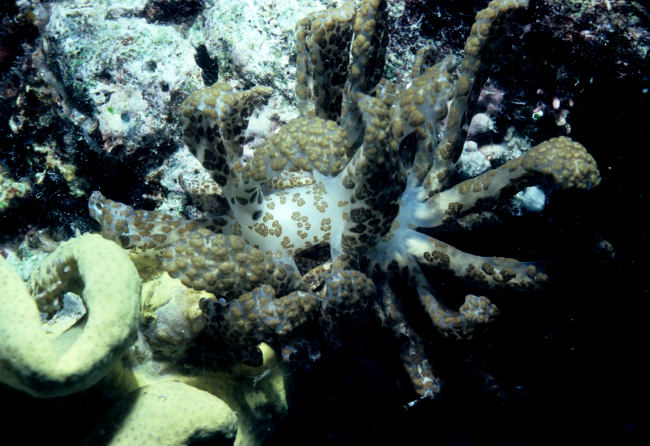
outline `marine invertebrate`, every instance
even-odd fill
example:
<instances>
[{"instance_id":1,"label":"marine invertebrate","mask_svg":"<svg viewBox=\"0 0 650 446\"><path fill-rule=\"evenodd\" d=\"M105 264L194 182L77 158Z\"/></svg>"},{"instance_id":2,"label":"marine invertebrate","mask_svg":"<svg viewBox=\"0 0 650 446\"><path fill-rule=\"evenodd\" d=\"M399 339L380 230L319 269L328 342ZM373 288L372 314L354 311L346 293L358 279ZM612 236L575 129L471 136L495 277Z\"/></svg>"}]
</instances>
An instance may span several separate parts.
<instances>
[{"instance_id":1,"label":"marine invertebrate","mask_svg":"<svg viewBox=\"0 0 650 446\"><path fill-rule=\"evenodd\" d=\"M33 396L46 398L71 394L88 388L104 377L134 340L140 317L140 280L135 268L123 252L97 235L86 235L64 243L38 266L31 276L28 290L18 275L4 260L0 260L0 305L3 310L0 315L0 381L22 390ZM61 306L63 291L74 291L80 295L89 313L85 322L68 330L65 336L50 336L41 329L39 312L52 314Z\"/></svg>"},{"instance_id":2,"label":"marine invertebrate","mask_svg":"<svg viewBox=\"0 0 650 446\"><path fill-rule=\"evenodd\" d=\"M293 362L305 349L313 358L319 355L314 339L299 334L299 327L318 323L328 343L344 342L350 327L362 323L370 305L389 326L399 341L403 363L420 397L433 397L439 390L439 381L425 356L420 336L411 328L396 297L397 281L418 297L439 333L450 339L468 339L488 325L499 312L488 298L469 294L457 311L447 308L424 273L457 278L482 289L531 291L544 288L555 278L544 264L467 254L437 240L418 228L435 228L438 234L487 222L493 217L481 209L547 178L560 188L591 189L601 181L595 161L579 143L560 137L543 142L520 157L468 181L450 187L450 179L462 151L468 127L495 51L506 33L508 20L517 9L528 6L526 0L494 1L478 14L467 43L458 81L453 86L450 73L457 65L450 57L435 65L430 51L421 51L414 67L412 85L402 89L382 79L387 40L385 1L364 0L357 11L352 1L340 8L313 14L297 23L297 71L296 94L302 117L288 123L259 148L246 164L242 159L243 133L252 110L273 92L267 86L236 93L224 82L193 93L181 106L179 118L187 145L213 179L204 184L180 180L185 189L204 203L228 203L224 213L205 209L192 220L178 220L154 211L138 211L94 193L89 204L91 216L102 224L102 235L137 253L162 259L166 271L189 287L213 293L217 298L200 301L209 332L222 340L237 360L259 365L261 356L257 346L261 341L279 345L284 358ZM318 246L330 248L331 261L315 265L302 255ZM447 124L439 143L434 125L446 116ZM417 142L405 139L415 132ZM302 265L311 267L300 275Z\"/></svg>"}]
</instances>

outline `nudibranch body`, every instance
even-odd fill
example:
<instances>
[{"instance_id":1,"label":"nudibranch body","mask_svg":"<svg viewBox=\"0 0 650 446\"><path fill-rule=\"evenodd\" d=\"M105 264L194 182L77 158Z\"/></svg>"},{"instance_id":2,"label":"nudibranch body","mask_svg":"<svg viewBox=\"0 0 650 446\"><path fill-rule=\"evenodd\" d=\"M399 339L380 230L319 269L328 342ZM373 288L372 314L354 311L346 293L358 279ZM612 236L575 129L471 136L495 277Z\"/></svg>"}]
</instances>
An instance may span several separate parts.
<instances>
[{"instance_id":1,"label":"nudibranch body","mask_svg":"<svg viewBox=\"0 0 650 446\"><path fill-rule=\"evenodd\" d=\"M478 13L459 66L460 77L454 85L450 78L457 65L451 57L433 65L433 51L418 52L411 84L402 89L382 79L388 39L386 1L364 0L358 10L351 0L339 8L312 14L298 23L296 93L301 117L289 122L267 140L246 163L242 160L243 134L253 110L274 92L271 88L259 86L239 93L223 82L193 93L180 105L179 118L187 145L213 179L203 183L180 178L181 186L201 203L219 203L218 209L191 209L192 220L179 220L154 211L138 211L93 192L89 212L102 226L102 235L139 254L161 258L166 271L189 287L214 293L215 298L200 301L210 333L226 342L237 361L260 363L259 342L278 343L286 360L306 344L315 358L317 347L298 334L303 326L318 322L324 337L334 342L343 325L365 323L364 311L371 306L399 340L401 357L419 396L433 397L439 390L439 381L425 356L421 338L409 325L396 298L395 280L416 294L439 332L449 339L468 339L489 324L499 312L488 298L469 294L457 312L445 306L422 270L444 277L457 277L481 289L530 291L543 288L554 279L543 263L525 263L510 259L469 255L418 230L422 228L460 229L491 220L494 214L481 211L487 206L509 198L522 189L549 178L560 188L591 189L601 181L596 163L582 145L563 136L543 142L520 157L474 178L450 187L449 181L460 156L482 85L487 78L492 59L516 10L528 6L528 0L493 0L486 9ZM331 259L321 264L302 256L316 248L330 249ZM441 138L437 137L436 124L446 117L447 123ZM405 157L404 145L417 144Z\"/></svg>"}]
</instances>

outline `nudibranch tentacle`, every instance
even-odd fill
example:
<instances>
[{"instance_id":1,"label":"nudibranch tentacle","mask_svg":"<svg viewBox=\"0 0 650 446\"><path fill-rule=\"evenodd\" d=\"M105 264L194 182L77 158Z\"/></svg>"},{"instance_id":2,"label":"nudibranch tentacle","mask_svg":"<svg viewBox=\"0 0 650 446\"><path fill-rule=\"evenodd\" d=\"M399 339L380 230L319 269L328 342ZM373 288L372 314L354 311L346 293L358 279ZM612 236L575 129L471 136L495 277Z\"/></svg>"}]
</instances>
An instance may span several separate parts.
<instances>
[{"instance_id":1,"label":"nudibranch tentacle","mask_svg":"<svg viewBox=\"0 0 650 446\"><path fill-rule=\"evenodd\" d=\"M236 176L236 170L241 168L240 160L243 149L244 132L248 124L248 119L257 106L273 93L273 88L259 86L246 91L235 93L227 83L218 82L208 88L194 92L181 104L179 111L179 122L183 129L184 138L190 151L210 174L213 180L230 195Z\"/></svg>"},{"instance_id":2,"label":"nudibranch tentacle","mask_svg":"<svg viewBox=\"0 0 650 446\"><path fill-rule=\"evenodd\" d=\"M421 204L412 204L402 210L410 214L405 218L415 226L431 228L465 216L482 208L511 197L525 188L538 184L546 177L550 177L557 187L564 189L574 188L588 190L600 184L600 175L595 161L582 145L566 137L559 137L548 140L529 150L526 154L514 159L495 169L490 170L475 178L467 180L433 196Z\"/></svg>"},{"instance_id":3,"label":"nudibranch tentacle","mask_svg":"<svg viewBox=\"0 0 650 446\"><path fill-rule=\"evenodd\" d=\"M507 32L508 21L518 9L528 7L528 0L491 1L486 9L480 11L477 15L464 49L464 57L460 67L460 74L451 103L443 136L435 151L435 161L428 174L425 183L430 196L442 191L448 183L462 153L467 134L467 130L474 114L481 88L486 81L497 50Z\"/></svg>"}]
</instances>

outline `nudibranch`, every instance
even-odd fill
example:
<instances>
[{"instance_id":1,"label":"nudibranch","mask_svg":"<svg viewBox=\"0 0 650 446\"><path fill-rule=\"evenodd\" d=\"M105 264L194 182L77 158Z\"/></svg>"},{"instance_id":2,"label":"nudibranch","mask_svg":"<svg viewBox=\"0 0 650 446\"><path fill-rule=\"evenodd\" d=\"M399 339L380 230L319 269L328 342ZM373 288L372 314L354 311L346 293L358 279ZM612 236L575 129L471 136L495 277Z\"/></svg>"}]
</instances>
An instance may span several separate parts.
<instances>
[{"instance_id":1,"label":"nudibranch","mask_svg":"<svg viewBox=\"0 0 650 446\"><path fill-rule=\"evenodd\" d=\"M397 279L417 296L439 333L450 339L469 339L492 321L499 311L487 297L469 294L457 311L445 306L428 277L456 277L484 290L537 290L555 279L542 263L526 263L506 258L484 257L467 254L424 233L420 228L439 228L449 231L485 222L493 216L481 210L541 181L551 181L561 189L591 189L601 181L595 161L582 145L565 137L553 138L536 146L523 155L477 177L452 186L449 181L462 152L481 88L510 21L518 9L527 7L528 0L497 0L478 13L460 65L450 56L435 65L431 49L418 52L411 84L403 89L382 79L388 40L386 1L363 0L358 10L350 0L340 8L311 14L297 23L296 97L301 116L287 123L245 162L243 158L243 135L252 112L274 92L264 85L238 92L221 82L193 93L180 105L179 120L187 146L213 179L202 183L180 177L180 184L203 208L190 210L191 219L180 220L155 211L138 211L93 192L89 205L91 216L101 224L103 236L138 254L161 259L167 273L192 289L212 292L216 298L201 301L209 333L223 341L236 360L256 364L261 358L257 345L261 342L279 346L286 360L294 360L304 348L317 357L317 346L304 334L303 326L319 327L322 337L334 343L350 325L366 323L365 312L372 307L400 341L400 356L420 397L434 397L441 384L424 354L422 340L405 318L392 285ZM330 259L319 263L303 255L316 249L329 250ZM435 124L448 119L440 139ZM451 74L457 67L461 76L453 83Z\"/></svg>"}]
</instances>

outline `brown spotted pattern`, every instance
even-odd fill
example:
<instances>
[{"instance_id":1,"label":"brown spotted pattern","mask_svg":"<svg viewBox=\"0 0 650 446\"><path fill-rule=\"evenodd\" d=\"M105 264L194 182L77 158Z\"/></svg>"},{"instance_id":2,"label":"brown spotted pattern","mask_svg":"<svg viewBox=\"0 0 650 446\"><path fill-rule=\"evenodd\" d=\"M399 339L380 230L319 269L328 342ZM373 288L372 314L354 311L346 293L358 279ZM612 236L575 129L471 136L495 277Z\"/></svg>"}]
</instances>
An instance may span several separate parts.
<instances>
[{"instance_id":1,"label":"brown spotted pattern","mask_svg":"<svg viewBox=\"0 0 650 446\"><path fill-rule=\"evenodd\" d=\"M381 238L390 230L390 226L397 215L399 208L398 202L406 186L406 173L399 159L399 149L398 142L392 136L389 112L383 102L378 99L359 94L357 99L365 127L364 144L349 164L342 177L343 186L352 190L347 220L341 240L343 252L359 254L378 244Z\"/></svg>"},{"instance_id":2,"label":"brown spotted pattern","mask_svg":"<svg viewBox=\"0 0 650 446\"><path fill-rule=\"evenodd\" d=\"M241 295L224 306L211 299L203 299L200 306L206 315L206 322L215 331L230 345L237 345L256 346L261 342L274 343L288 337L298 328L312 319L319 308L319 301L313 293L309 292L295 291L276 299L275 290L266 284Z\"/></svg>"},{"instance_id":3,"label":"brown spotted pattern","mask_svg":"<svg viewBox=\"0 0 650 446\"><path fill-rule=\"evenodd\" d=\"M359 93L369 93L380 81L383 75L385 62L385 56L388 45L387 4L386 0L371 0L362 2L356 15L353 28L355 36L351 47L352 58L350 66L350 81L351 85L350 94L355 95Z\"/></svg>"},{"instance_id":4,"label":"brown spotted pattern","mask_svg":"<svg viewBox=\"0 0 650 446\"><path fill-rule=\"evenodd\" d=\"M471 339L475 333L484 330L487 326L499 313L498 309L490 300L483 296L477 296L470 294L466 296L465 301L460 307L458 311L451 310L434 297L435 292L430 285L421 279L418 284L418 292L421 303L425 308L438 332L445 337L458 340L463 339Z\"/></svg>"},{"instance_id":5,"label":"brown spotted pattern","mask_svg":"<svg viewBox=\"0 0 650 446\"><path fill-rule=\"evenodd\" d=\"M223 82L193 93L181 106L179 120L188 146L213 179L204 183L179 178L180 184L200 208L187 210L193 220L179 220L155 211L138 211L93 192L89 203L90 215L102 225L102 235L139 254L161 258L166 271L190 288L212 292L216 297L200 301L208 330L238 362L261 364L260 341L278 345L286 361L320 357L320 340L337 347L362 332L370 306L398 342L402 361L419 397L435 397L441 386L425 354L424 342L405 319L400 300L419 299L437 331L448 339L470 339L489 326L499 311L487 297L469 294L457 311L448 307L427 277L458 278L475 287L496 291L511 290L532 291L546 288L557 279L551 262L524 263L513 259L470 255L420 232L418 228L440 228L439 234L498 222L498 218L482 209L546 178L565 189L590 189L601 181L595 161L580 144L567 138L554 138L535 147L524 156L449 189L448 184L466 138L466 128L473 115L476 100L512 14L529 3L525 0L495 0L476 17L454 88L449 73L457 63L449 58L434 66L431 51L419 53L410 87L402 88L381 80L388 38L385 0L362 0L358 12L350 0L340 8L312 14L297 25L297 95L302 117L288 123L255 152L247 164L241 160L243 137L251 111L273 92L266 86L236 93ZM435 145L435 124L447 115L448 122L441 144ZM416 147L400 148L407 135L416 133ZM597 252L612 253L605 241ZM330 251L330 258L313 254ZM309 334L304 326L319 327ZM446 102L454 97L448 113Z\"/></svg>"},{"instance_id":6,"label":"brown spotted pattern","mask_svg":"<svg viewBox=\"0 0 650 446\"><path fill-rule=\"evenodd\" d=\"M240 360L249 363L257 363L259 359L256 347L260 342L283 344L283 355L288 357L295 353L290 346L292 342L295 347L297 343L289 340L298 328L306 324L317 316L321 319L336 320L347 318L348 323L354 323L376 294L373 282L357 271L344 271L340 273L324 275L325 286L318 296L310 291L294 291L276 299L275 288L268 285L261 286L243 294L226 304L215 299L201 299L200 306L206 319L206 325L209 331L230 346L235 348L234 353Z\"/></svg>"},{"instance_id":7,"label":"brown spotted pattern","mask_svg":"<svg viewBox=\"0 0 650 446\"><path fill-rule=\"evenodd\" d=\"M198 291L204 290L219 296L233 299L262 285L269 285L282 295L295 288L299 275L293 263L285 264L249 245L241 237L216 234L207 229L199 229L184 237L171 248L163 252L163 266L170 276L181 279L183 284Z\"/></svg>"},{"instance_id":8,"label":"brown spotted pattern","mask_svg":"<svg viewBox=\"0 0 650 446\"><path fill-rule=\"evenodd\" d=\"M322 12L315 12L299 21L296 26L296 48L297 52L296 71L296 93L298 106L302 117L311 118L315 117L335 121L341 117L343 93L348 70L348 54L353 33L352 26L356 12L354 2L348 1L338 9L332 8Z\"/></svg>"},{"instance_id":9,"label":"brown spotted pattern","mask_svg":"<svg viewBox=\"0 0 650 446\"><path fill-rule=\"evenodd\" d=\"M320 118L299 118L291 121L268 139L263 146L257 149L252 159L247 163L242 172L237 178L234 199L238 205L253 215L258 210L263 198L260 186L285 171L296 172L302 171L310 173L315 170L322 175L330 177L335 177L341 172L346 162L345 153L346 132L333 121L327 121Z\"/></svg>"},{"instance_id":10,"label":"brown spotted pattern","mask_svg":"<svg viewBox=\"0 0 650 446\"><path fill-rule=\"evenodd\" d=\"M403 365L413 384L416 394L421 398L434 398L440 391L441 380L436 375L426 356L422 339L411 327L404 316L396 299L395 293L385 282L380 289L381 305L376 306L380 319L389 326L400 342L400 355Z\"/></svg>"},{"instance_id":11,"label":"brown spotted pattern","mask_svg":"<svg viewBox=\"0 0 650 446\"><path fill-rule=\"evenodd\" d=\"M268 87L255 87L251 90L235 93L228 84L219 82L208 88L194 92L181 104L179 111L179 121L183 129L184 138L190 151L210 174L213 180L221 187L232 187L232 182L236 176L237 165L242 154L243 136L248 124L248 119L256 107L262 103L264 99L272 94L273 90Z\"/></svg>"},{"instance_id":12,"label":"brown spotted pattern","mask_svg":"<svg viewBox=\"0 0 650 446\"><path fill-rule=\"evenodd\" d=\"M449 180L457 162L460 158L470 122L474 112L480 91L489 74L489 69L492 65L495 52L507 33L508 20L517 10L528 6L528 0L490 1L487 8L477 14L468 39L465 46L464 57L460 67L460 76L457 82L447 119L447 123L443 137L435 151L435 162L426 179L425 184L430 196L442 191Z\"/></svg>"},{"instance_id":13,"label":"brown spotted pattern","mask_svg":"<svg viewBox=\"0 0 650 446\"><path fill-rule=\"evenodd\" d=\"M509 198L525 188L538 183L544 177L551 178L556 185L563 189L578 189L587 190L597 186L602 180L595 160L581 144L566 137L557 137L544 142L530 149L527 153L477 177L463 182L430 198L417 212L419 216L433 222L447 223L454 219L458 219L489 205Z\"/></svg>"},{"instance_id":14,"label":"brown spotted pattern","mask_svg":"<svg viewBox=\"0 0 650 446\"><path fill-rule=\"evenodd\" d=\"M196 219L213 218L222 216L228 213L230 209L228 205L227 200L220 186L212 180L198 181L200 180L189 180L181 173L178 178L179 184L184 191L190 195L195 206L188 205L185 210L190 219Z\"/></svg>"}]
</instances>

